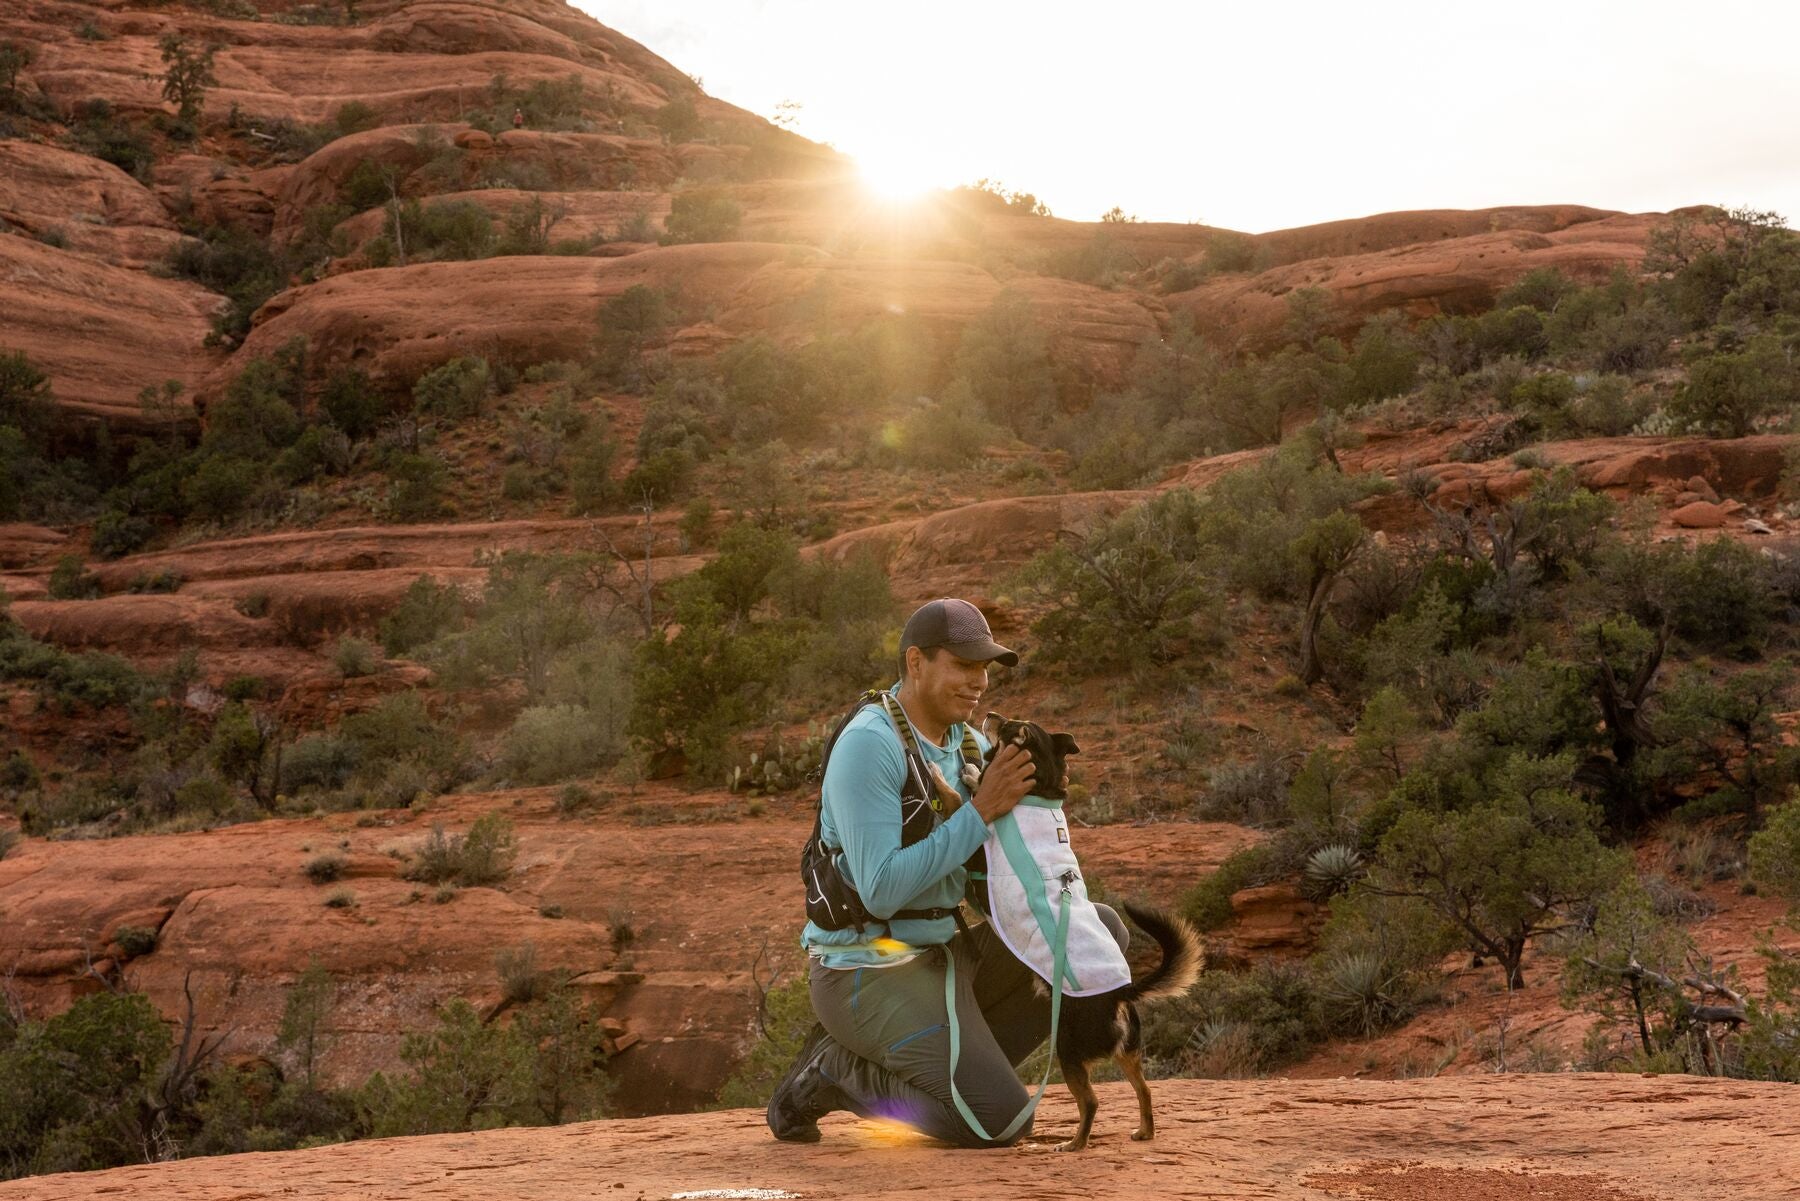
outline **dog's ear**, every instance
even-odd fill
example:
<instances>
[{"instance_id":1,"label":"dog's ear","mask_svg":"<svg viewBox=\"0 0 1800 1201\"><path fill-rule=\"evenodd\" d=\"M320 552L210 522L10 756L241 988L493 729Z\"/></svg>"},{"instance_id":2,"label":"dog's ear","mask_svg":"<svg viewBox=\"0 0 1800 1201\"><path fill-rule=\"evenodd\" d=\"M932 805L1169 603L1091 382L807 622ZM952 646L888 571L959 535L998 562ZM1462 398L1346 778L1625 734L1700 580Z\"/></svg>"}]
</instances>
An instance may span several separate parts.
<instances>
[{"instance_id":1,"label":"dog's ear","mask_svg":"<svg viewBox=\"0 0 1800 1201\"><path fill-rule=\"evenodd\" d=\"M1058 732L1052 736L1052 744L1054 749L1059 756L1064 757L1079 753L1079 747L1070 734Z\"/></svg>"},{"instance_id":2,"label":"dog's ear","mask_svg":"<svg viewBox=\"0 0 1800 1201\"><path fill-rule=\"evenodd\" d=\"M1000 727L1004 725L1007 719L997 712L989 711L985 716L981 729L982 736L992 745L997 745Z\"/></svg>"}]
</instances>

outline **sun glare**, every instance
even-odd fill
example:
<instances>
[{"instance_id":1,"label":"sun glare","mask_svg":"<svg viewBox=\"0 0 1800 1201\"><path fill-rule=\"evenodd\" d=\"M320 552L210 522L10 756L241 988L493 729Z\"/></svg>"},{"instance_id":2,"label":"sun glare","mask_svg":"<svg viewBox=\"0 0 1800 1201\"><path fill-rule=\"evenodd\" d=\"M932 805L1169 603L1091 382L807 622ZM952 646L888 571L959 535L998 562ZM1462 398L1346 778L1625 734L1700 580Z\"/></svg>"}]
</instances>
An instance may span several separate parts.
<instances>
[{"instance_id":1,"label":"sun glare","mask_svg":"<svg viewBox=\"0 0 1800 1201\"><path fill-rule=\"evenodd\" d=\"M870 192L883 199L896 202L915 200L934 186L929 168L905 147L897 147L890 150L860 153L856 155L859 172L864 185Z\"/></svg>"}]
</instances>

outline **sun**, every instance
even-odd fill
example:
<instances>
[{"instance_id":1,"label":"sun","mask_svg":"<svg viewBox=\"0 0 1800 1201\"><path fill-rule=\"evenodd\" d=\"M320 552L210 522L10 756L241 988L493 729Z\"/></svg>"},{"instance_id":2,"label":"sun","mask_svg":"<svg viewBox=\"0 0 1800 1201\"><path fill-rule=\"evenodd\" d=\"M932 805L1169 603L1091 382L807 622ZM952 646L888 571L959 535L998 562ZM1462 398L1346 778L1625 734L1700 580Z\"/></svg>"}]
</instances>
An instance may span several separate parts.
<instances>
[{"instance_id":1,"label":"sun","mask_svg":"<svg viewBox=\"0 0 1800 1201\"><path fill-rule=\"evenodd\" d=\"M878 197L891 202L901 203L916 200L935 186L932 168L913 147L902 144L892 144L858 152L855 156L864 187Z\"/></svg>"}]
</instances>

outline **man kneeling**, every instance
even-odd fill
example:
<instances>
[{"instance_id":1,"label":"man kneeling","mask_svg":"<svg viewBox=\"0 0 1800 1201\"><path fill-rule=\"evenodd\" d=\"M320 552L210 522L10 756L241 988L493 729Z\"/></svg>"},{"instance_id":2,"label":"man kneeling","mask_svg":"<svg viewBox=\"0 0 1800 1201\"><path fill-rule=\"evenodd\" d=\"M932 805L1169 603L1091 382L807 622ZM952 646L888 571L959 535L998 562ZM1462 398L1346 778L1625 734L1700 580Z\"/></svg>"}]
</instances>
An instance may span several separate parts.
<instances>
[{"instance_id":1,"label":"man kneeling","mask_svg":"<svg viewBox=\"0 0 1800 1201\"><path fill-rule=\"evenodd\" d=\"M1049 1035L1051 1005L1035 974L1011 953L989 925L965 928L957 913L968 879L963 863L986 841L989 824L1013 809L1032 788L1034 767L1027 751L1002 746L975 787L964 768L989 749L970 722L986 689L990 662L1017 664L1016 653L996 643L981 612L967 601L944 598L914 612L902 633L900 684L850 717L827 752L818 835L865 913L861 925L832 929L809 919L802 937L810 956L810 996L819 1021L767 1106L768 1125L778 1140L816 1142L819 1117L836 1110L897 1121L945 1142L972 1147L1005 1146L1030 1133L1029 1094L1014 1071ZM966 801L945 819L932 800L945 781ZM1123 947L1125 926L1109 908L1098 906L1102 919Z\"/></svg>"}]
</instances>

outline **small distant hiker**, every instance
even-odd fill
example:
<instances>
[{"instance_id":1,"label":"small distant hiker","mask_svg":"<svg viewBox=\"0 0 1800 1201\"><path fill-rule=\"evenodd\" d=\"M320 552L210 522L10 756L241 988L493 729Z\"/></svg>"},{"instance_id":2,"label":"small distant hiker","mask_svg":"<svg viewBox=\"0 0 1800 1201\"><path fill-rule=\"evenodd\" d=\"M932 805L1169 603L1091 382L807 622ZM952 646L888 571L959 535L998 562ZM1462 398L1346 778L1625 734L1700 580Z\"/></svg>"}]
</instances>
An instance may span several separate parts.
<instances>
[{"instance_id":1,"label":"small distant hiker","mask_svg":"<svg viewBox=\"0 0 1800 1201\"><path fill-rule=\"evenodd\" d=\"M989 825L1018 805L1034 783L1031 756L1018 746L1003 746L976 782L988 744L970 722L988 684L990 663L1017 664L1017 653L997 643L981 610L964 599L932 600L912 614L901 633L899 684L861 699L828 743L818 821L803 858L811 1003L819 1020L767 1105L767 1123L777 1140L817 1142L819 1118L836 1110L903 1123L939 1140L965 1147L1009 1146L1030 1132L1034 1103L1014 1069L1047 1039L1052 1007L1032 970L1015 958L988 924L968 925L960 908L969 878L963 863L988 839ZM945 819L939 795L952 787L965 801ZM1115 913L1101 905L1102 919L1123 945L1126 930Z\"/></svg>"},{"instance_id":2,"label":"small distant hiker","mask_svg":"<svg viewBox=\"0 0 1800 1201\"><path fill-rule=\"evenodd\" d=\"M525 122L525 118L521 108L516 107L512 117L512 125L515 130L523 128Z\"/></svg>"}]
</instances>

